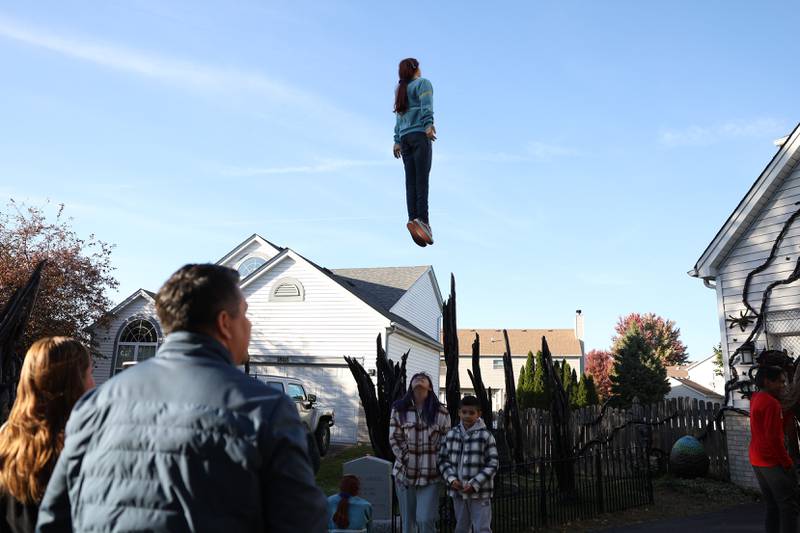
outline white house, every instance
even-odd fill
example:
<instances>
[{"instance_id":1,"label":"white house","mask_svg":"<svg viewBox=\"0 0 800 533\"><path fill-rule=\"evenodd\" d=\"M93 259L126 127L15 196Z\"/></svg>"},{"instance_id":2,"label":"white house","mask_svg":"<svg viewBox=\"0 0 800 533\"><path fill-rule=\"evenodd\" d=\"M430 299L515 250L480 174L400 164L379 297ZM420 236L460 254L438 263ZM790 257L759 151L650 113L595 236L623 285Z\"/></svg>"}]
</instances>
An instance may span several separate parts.
<instances>
[{"instance_id":1,"label":"white house","mask_svg":"<svg viewBox=\"0 0 800 533\"><path fill-rule=\"evenodd\" d=\"M384 348L390 358L398 361L404 352L410 351L407 366L409 375L419 371L427 372L435 382L439 379L439 360L442 299L433 267L427 266L329 270L319 266L291 249L277 246L254 234L217 262L239 270L242 278L241 287L249 305L248 315L252 323L252 337L249 349L251 373L284 375L299 378L306 384L306 393L316 394L320 402L334 408L337 420L330 436L333 442L352 443L357 440L361 413L356 385L343 359L346 354L358 358L369 372L375 370L376 338L381 333ZM126 362L140 361L154 355L163 335L155 313L153 291L138 290L112 310L113 319L108 328L96 328L93 334L103 358L98 360L94 373L97 382L101 383L120 371Z\"/></svg>"},{"instance_id":2,"label":"white house","mask_svg":"<svg viewBox=\"0 0 800 533\"><path fill-rule=\"evenodd\" d=\"M686 367L688 374L688 379L720 395L724 395L724 390L725 378L717 372L723 370L715 365L715 356L712 355L702 360L691 363Z\"/></svg>"},{"instance_id":3,"label":"white house","mask_svg":"<svg viewBox=\"0 0 800 533\"><path fill-rule=\"evenodd\" d=\"M713 355L707 359L681 366L673 366L667 367L667 377L671 389L666 398L690 398L706 402L723 403L724 383L722 377L714 375ZM720 390L714 389L715 384Z\"/></svg>"},{"instance_id":4,"label":"white house","mask_svg":"<svg viewBox=\"0 0 800 533\"><path fill-rule=\"evenodd\" d=\"M472 384L466 370L472 370L472 346L476 333L480 336L481 370L482 378L486 389L491 388L493 392L492 403L494 410L502 409L506 398L506 390L502 356L505 351L505 343L502 330L496 329L458 329L459 349L459 377L462 394L474 394ZM520 369L525 365L529 351L535 353L541 350L541 338L545 337L554 360L567 361L580 377L584 367L584 343L583 338L584 320L581 311L576 311L575 329L507 329L515 378L518 379ZM445 390L446 366L442 356L440 374L440 393L443 397Z\"/></svg>"},{"instance_id":5,"label":"white house","mask_svg":"<svg viewBox=\"0 0 800 533\"><path fill-rule=\"evenodd\" d=\"M775 286L768 300L768 305L762 309L763 297L767 287L775 281L788 281L800 258L800 223L790 217L800 209L800 129L795 128L791 134L775 142L777 151L705 250L689 274L702 280L706 287L715 290L723 353L725 380L730 379L729 357L748 339L754 328L754 323L733 323L729 318L738 318L746 313L745 296L757 313L764 314L766 328L754 338L756 350L769 349L785 350L792 358L800 354L800 283L788 283ZM748 463L749 418L729 413L725 415L732 480L747 485L755 485L753 473ZM749 402L735 391L729 401L729 405L743 409L749 409ZM735 361L740 379L745 379L748 368L738 356ZM764 266L751 277L749 289L745 295L745 281L754 269ZM773 251L777 238L785 230L785 237L780 245Z\"/></svg>"}]
</instances>

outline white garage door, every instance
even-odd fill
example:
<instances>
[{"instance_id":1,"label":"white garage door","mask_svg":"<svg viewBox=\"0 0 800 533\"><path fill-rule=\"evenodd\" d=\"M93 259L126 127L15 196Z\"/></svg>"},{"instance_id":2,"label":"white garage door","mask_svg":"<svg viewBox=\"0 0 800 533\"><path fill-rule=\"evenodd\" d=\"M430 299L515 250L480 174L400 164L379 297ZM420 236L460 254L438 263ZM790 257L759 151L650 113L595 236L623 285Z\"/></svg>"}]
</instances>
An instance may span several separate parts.
<instances>
[{"instance_id":1,"label":"white garage door","mask_svg":"<svg viewBox=\"0 0 800 533\"><path fill-rule=\"evenodd\" d=\"M297 365L275 366L258 366L251 367L251 374L266 374L292 377L302 381L307 394L316 394L319 405L332 408L335 414L335 424L331 429L331 442L346 444L354 444L357 440L358 423L360 400L358 396L357 387L350 371L347 367L334 366L303 366Z\"/></svg>"}]
</instances>

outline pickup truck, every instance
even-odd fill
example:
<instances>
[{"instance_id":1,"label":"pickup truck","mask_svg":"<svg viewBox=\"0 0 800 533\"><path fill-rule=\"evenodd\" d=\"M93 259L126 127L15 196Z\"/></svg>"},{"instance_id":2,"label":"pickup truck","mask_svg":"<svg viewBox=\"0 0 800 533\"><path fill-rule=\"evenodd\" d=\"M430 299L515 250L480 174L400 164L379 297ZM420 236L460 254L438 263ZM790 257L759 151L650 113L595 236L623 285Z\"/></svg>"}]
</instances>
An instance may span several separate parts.
<instances>
[{"instance_id":1,"label":"pickup truck","mask_svg":"<svg viewBox=\"0 0 800 533\"><path fill-rule=\"evenodd\" d=\"M300 418L314 438L320 456L325 456L330 446L330 427L334 425L335 421L334 411L318 404L317 397L313 394L306 394L305 388L301 380L282 376L250 374L269 386L286 394L295 401Z\"/></svg>"}]
</instances>

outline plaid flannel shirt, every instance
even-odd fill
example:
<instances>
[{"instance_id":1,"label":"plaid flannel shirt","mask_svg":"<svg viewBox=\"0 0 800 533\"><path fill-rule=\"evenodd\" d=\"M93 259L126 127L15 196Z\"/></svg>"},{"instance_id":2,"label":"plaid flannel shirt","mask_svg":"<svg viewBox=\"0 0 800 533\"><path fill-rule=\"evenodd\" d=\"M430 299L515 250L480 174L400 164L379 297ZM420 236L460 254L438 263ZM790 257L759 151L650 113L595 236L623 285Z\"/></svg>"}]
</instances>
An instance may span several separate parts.
<instances>
[{"instance_id":1,"label":"plaid flannel shirt","mask_svg":"<svg viewBox=\"0 0 800 533\"><path fill-rule=\"evenodd\" d=\"M389 438L392 450L396 457L393 469L393 474L397 482L407 486L425 486L437 482L441 479L437 465L438 452L442 438L450 428L450 418L446 409L442 406L433 425L429 425L420 417L415 409L408 410L402 418L396 410L392 410Z\"/></svg>"},{"instance_id":2,"label":"plaid flannel shirt","mask_svg":"<svg viewBox=\"0 0 800 533\"><path fill-rule=\"evenodd\" d=\"M493 494L494 477L499 465L499 458L495 439L491 433L486 427L482 419L478 419L474 425L468 430L461 424L447 432L439 453L438 467L448 486L448 494L452 497L459 497L467 499L491 498ZM457 479L463 484L468 484L472 486L475 492L468 495L450 488L451 483Z\"/></svg>"}]
</instances>

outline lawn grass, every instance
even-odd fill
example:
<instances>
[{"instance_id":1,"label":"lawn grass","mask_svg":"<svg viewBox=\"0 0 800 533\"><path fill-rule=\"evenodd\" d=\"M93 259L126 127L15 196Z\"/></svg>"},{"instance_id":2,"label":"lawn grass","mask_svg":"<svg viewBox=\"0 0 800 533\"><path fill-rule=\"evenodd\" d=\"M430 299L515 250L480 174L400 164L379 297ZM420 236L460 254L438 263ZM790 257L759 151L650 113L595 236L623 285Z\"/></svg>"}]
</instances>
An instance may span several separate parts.
<instances>
[{"instance_id":1,"label":"lawn grass","mask_svg":"<svg viewBox=\"0 0 800 533\"><path fill-rule=\"evenodd\" d=\"M344 448L332 448L328 453L321 461L320 468L316 476L317 485L322 489L326 496L328 496L338 492L338 488L342 475L342 465L347 462L374 453L369 445L358 445Z\"/></svg>"}]
</instances>

